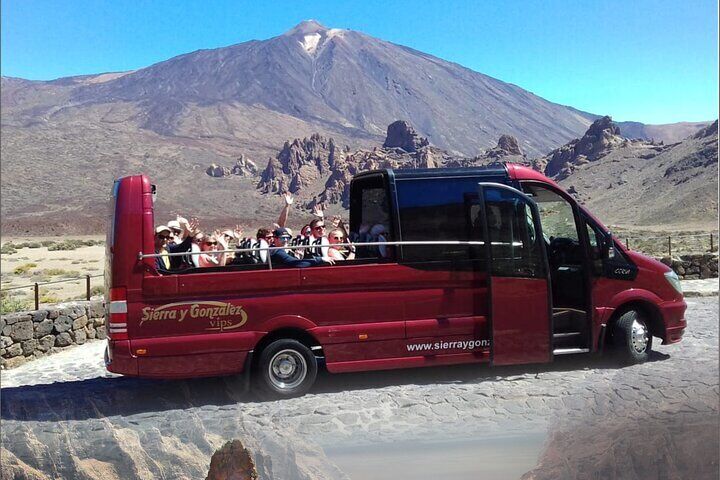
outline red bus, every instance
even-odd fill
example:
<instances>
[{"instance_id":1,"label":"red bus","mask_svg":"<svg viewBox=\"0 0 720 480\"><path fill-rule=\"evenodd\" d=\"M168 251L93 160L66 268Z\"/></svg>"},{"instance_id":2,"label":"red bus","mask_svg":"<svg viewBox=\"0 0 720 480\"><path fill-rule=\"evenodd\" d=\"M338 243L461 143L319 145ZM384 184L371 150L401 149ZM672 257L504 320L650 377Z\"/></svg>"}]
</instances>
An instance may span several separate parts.
<instances>
[{"instance_id":1,"label":"red bus","mask_svg":"<svg viewBox=\"0 0 720 480\"><path fill-rule=\"evenodd\" d=\"M612 351L627 362L644 362L656 336L666 345L680 341L684 332L686 306L677 277L666 265L626 248L612 236L606 227L553 181L530 168L510 164L490 167L453 169L391 169L361 173L352 180L350 191L350 231L359 232L371 225L385 225L383 256L374 248L358 248L357 258L327 266L289 268L268 264L222 266L162 273L156 269L154 242L154 187L145 175L128 176L114 182L113 211L108 231L106 271L108 338L106 365L111 372L142 377L167 378L252 374L260 387L280 397L303 394L314 384L320 360L331 373L467 363L506 365L552 362L557 355Z\"/></svg>"}]
</instances>

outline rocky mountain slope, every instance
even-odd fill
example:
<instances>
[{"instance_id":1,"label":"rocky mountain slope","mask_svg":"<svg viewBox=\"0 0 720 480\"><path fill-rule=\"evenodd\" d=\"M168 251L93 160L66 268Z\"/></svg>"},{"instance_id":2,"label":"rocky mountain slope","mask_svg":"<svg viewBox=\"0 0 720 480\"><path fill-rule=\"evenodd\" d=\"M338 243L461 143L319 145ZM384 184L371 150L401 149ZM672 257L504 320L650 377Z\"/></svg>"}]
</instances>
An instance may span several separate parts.
<instances>
[{"instance_id":1,"label":"rocky mountain slope","mask_svg":"<svg viewBox=\"0 0 720 480\"><path fill-rule=\"evenodd\" d=\"M102 76L68 78L52 82L13 82L9 123L27 124L64 109L84 110L99 105L132 106L133 114L117 119L164 136L213 137L236 137L250 126L234 115L256 115L265 109L266 115L285 116L358 139L381 138L387 124L398 118L411 118L420 132L441 148L472 154L487 146L504 131L523 139L525 149L534 153L542 153L582 132L590 121L575 110L549 102L520 88L423 53L354 31L327 28L313 21L306 21L280 36L262 41L251 41L227 47L193 52L136 71ZM37 90L50 92L59 89L57 102L39 94Z\"/></svg>"},{"instance_id":2,"label":"rocky mountain slope","mask_svg":"<svg viewBox=\"0 0 720 480\"><path fill-rule=\"evenodd\" d=\"M597 121L583 138L565 145L548 156L547 174L554 175L563 187L576 192L588 208L608 223L620 226L649 226L667 228L717 228L718 204L718 125L717 121L681 142L665 145L644 141L629 141L618 136L613 125Z\"/></svg>"}]
</instances>

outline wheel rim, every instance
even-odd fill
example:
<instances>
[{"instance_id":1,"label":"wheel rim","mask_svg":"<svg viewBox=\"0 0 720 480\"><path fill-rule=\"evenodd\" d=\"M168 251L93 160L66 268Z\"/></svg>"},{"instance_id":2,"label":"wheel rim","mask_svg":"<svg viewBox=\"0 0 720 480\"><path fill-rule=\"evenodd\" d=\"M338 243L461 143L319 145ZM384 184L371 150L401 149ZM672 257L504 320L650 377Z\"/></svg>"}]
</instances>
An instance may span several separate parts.
<instances>
[{"instance_id":1,"label":"wheel rim","mask_svg":"<svg viewBox=\"0 0 720 480\"><path fill-rule=\"evenodd\" d=\"M649 336L647 328L644 322L639 319L635 319L632 324L631 340L632 344L632 348L638 353L643 353L646 351L649 340Z\"/></svg>"},{"instance_id":2,"label":"wheel rim","mask_svg":"<svg viewBox=\"0 0 720 480\"><path fill-rule=\"evenodd\" d=\"M286 349L278 352L272 357L268 367L268 376L273 386L280 390L293 389L302 383L307 375L307 364L305 358L297 351L290 349Z\"/></svg>"}]
</instances>

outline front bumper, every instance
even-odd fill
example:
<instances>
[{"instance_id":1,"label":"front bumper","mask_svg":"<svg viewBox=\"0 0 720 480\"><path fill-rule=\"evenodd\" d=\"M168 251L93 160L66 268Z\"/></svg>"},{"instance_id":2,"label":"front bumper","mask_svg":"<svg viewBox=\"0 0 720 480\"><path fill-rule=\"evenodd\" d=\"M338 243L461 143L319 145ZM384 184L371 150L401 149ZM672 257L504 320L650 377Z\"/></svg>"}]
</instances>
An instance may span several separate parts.
<instances>
[{"instance_id":1,"label":"front bumper","mask_svg":"<svg viewBox=\"0 0 720 480\"><path fill-rule=\"evenodd\" d=\"M665 328L665 335L662 344L665 345L676 343L682 339L687 323L685 317L685 312L687 308L687 303L684 299L677 301L663 302L659 306Z\"/></svg>"}]
</instances>

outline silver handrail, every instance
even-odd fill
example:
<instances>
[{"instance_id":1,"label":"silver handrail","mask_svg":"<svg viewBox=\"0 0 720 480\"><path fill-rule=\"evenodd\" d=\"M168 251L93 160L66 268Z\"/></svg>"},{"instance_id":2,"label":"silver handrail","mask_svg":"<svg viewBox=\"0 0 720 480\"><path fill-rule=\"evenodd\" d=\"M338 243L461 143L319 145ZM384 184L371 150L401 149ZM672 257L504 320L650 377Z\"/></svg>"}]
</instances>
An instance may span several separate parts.
<instances>
[{"instance_id":1,"label":"silver handrail","mask_svg":"<svg viewBox=\"0 0 720 480\"><path fill-rule=\"evenodd\" d=\"M163 253L157 254L146 254L140 251L137 256L139 260L147 258L169 257L191 255L223 253L241 253L259 251L294 250L312 248L324 248L340 246L379 246L383 245L400 246L444 245L473 246L485 246L485 241L451 241L397 241L375 242L339 243L333 244L311 245L291 245L279 247L259 247L244 249L219 250L192 252ZM506 242L491 242L491 245L506 245ZM522 245L522 242L512 242L513 244Z\"/></svg>"}]
</instances>

